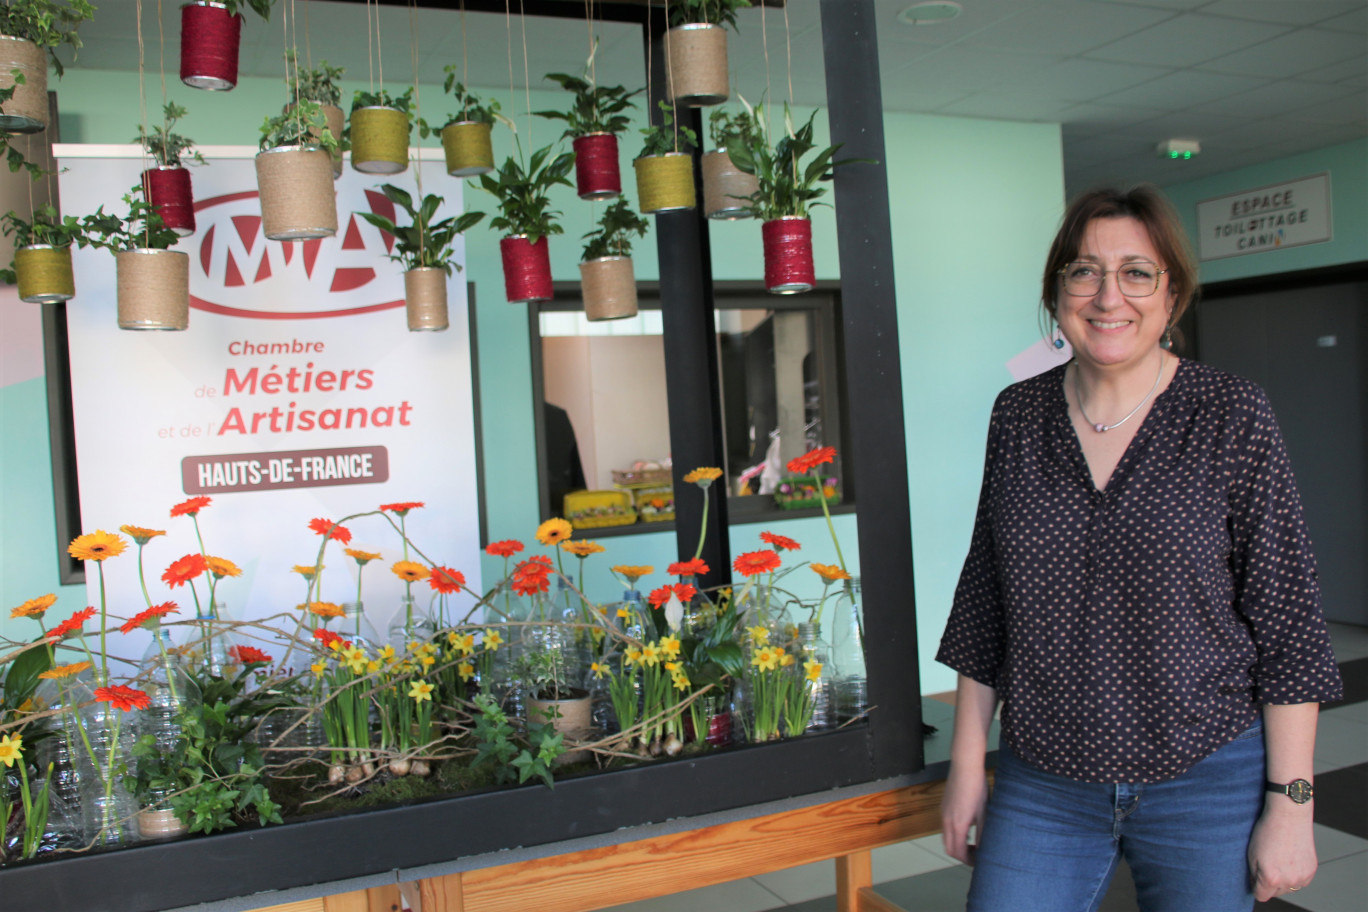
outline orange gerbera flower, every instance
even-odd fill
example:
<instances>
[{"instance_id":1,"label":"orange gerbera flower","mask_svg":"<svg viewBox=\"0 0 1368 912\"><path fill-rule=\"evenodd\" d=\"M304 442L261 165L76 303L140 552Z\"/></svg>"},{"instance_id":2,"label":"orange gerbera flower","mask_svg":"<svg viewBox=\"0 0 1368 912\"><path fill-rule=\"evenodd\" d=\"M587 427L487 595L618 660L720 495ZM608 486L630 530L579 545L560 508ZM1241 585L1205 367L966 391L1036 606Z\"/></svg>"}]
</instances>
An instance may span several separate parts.
<instances>
[{"instance_id":1,"label":"orange gerbera flower","mask_svg":"<svg viewBox=\"0 0 1368 912\"><path fill-rule=\"evenodd\" d=\"M826 565L818 563L811 563L811 569L827 582L832 582L851 579L850 574L837 565Z\"/></svg>"},{"instance_id":2,"label":"orange gerbera flower","mask_svg":"<svg viewBox=\"0 0 1368 912\"><path fill-rule=\"evenodd\" d=\"M429 585L432 589L444 594L450 594L458 592L465 586L466 580L462 572L446 567L438 566L433 568L428 579Z\"/></svg>"},{"instance_id":3,"label":"orange gerbera flower","mask_svg":"<svg viewBox=\"0 0 1368 912\"><path fill-rule=\"evenodd\" d=\"M309 611L319 617L327 618L340 617L345 614L344 609L340 606L334 603L318 601L308 603Z\"/></svg>"},{"instance_id":4,"label":"orange gerbera flower","mask_svg":"<svg viewBox=\"0 0 1368 912\"><path fill-rule=\"evenodd\" d=\"M699 557L685 561L675 562L668 566L667 571L668 575L683 576L700 576L707 575L710 571L709 566Z\"/></svg>"},{"instance_id":5,"label":"orange gerbera flower","mask_svg":"<svg viewBox=\"0 0 1368 912\"><path fill-rule=\"evenodd\" d=\"M50 669L39 674L39 678L46 679L62 679L77 675L93 666L89 660L75 663L59 666Z\"/></svg>"},{"instance_id":6,"label":"orange gerbera flower","mask_svg":"<svg viewBox=\"0 0 1368 912\"><path fill-rule=\"evenodd\" d=\"M309 521L309 528L316 533L341 542L345 544L349 542L352 536L350 531L328 519L320 518L314 518Z\"/></svg>"},{"instance_id":7,"label":"orange gerbera flower","mask_svg":"<svg viewBox=\"0 0 1368 912\"><path fill-rule=\"evenodd\" d=\"M410 510L424 507L424 502L397 502L399 503L384 504L380 505L380 510L394 512L401 516L405 516Z\"/></svg>"},{"instance_id":8,"label":"orange gerbera flower","mask_svg":"<svg viewBox=\"0 0 1368 912\"><path fill-rule=\"evenodd\" d=\"M549 592L549 575L544 572L530 572L523 574L514 574L511 581L511 587L519 595L530 595Z\"/></svg>"},{"instance_id":9,"label":"orange gerbera flower","mask_svg":"<svg viewBox=\"0 0 1368 912\"><path fill-rule=\"evenodd\" d=\"M167 533L163 530L157 530L126 524L120 526L120 531L134 539L135 543L139 545L144 545L154 537L161 536Z\"/></svg>"},{"instance_id":10,"label":"orange gerbera flower","mask_svg":"<svg viewBox=\"0 0 1368 912\"><path fill-rule=\"evenodd\" d=\"M428 569L421 564L410 561L398 561L391 568L392 572L401 579L410 582L420 581L428 578L430 573Z\"/></svg>"},{"instance_id":11,"label":"orange gerbera flower","mask_svg":"<svg viewBox=\"0 0 1368 912\"><path fill-rule=\"evenodd\" d=\"M82 632L84 622L94 616L96 609L92 605L77 612L47 633L47 640L56 641L74 633Z\"/></svg>"},{"instance_id":12,"label":"orange gerbera flower","mask_svg":"<svg viewBox=\"0 0 1368 912\"><path fill-rule=\"evenodd\" d=\"M317 570L322 568L314 565L293 565L292 571L308 579L313 578Z\"/></svg>"},{"instance_id":13,"label":"orange gerbera flower","mask_svg":"<svg viewBox=\"0 0 1368 912\"><path fill-rule=\"evenodd\" d=\"M739 573L749 577L757 574L770 572L778 568L781 564L781 559L775 551L765 550L763 551L747 552L737 557L733 564L733 568Z\"/></svg>"},{"instance_id":14,"label":"orange gerbera flower","mask_svg":"<svg viewBox=\"0 0 1368 912\"><path fill-rule=\"evenodd\" d=\"M341 644L345 642L342 637L335 633L324 628L318 628L313 633L313 637L319 641L323 648L327 649L332 647L334 643Z\"/></svg>"},{"instance_id":15,"label":"orange gerbera flower","mask_svg":"<svg viewBox=\"0 0 1368 912\"><path fill-rule=\"evenodd\" d=\"M760 533L760 540L773 546L776 551L787 550L797 550L801 549L801 545L797 541L785 536L766 531Z\"/></svg>"},{"instance_id":16,"label":"orange gerbera flower","mask_svg":"<svg viewBox=\"0 0 1368 912\"><path fill-rule=\"evenodd\" d=\"M170 509L170 517L176 517L184 515L194 516L201 510L211 504L212 500L209 496L198 496L192 497Z\"/></svg>"},{"instance_id":17,"label":"orange gerbera flower","mask_svg":"<svg viewBox=\"0 0 1368 912\"><path fill-rule=\"evenodd\" d=\"M630 585L634 585L639 579L652 573L654 568L648 565L616 565L611 568L612 572L616 573L626 578Z\"/></svg>"},{"instance_id":18,"label":"orange gerbera flower","mask_svg":"<svg viewBox=\"0 0 1368 912\"><path fill-rule=\"evenodd\" d=\"M667 603L672 595L676 595L682 603L687 603L697 593L697 589L693 585L685 583L677 583L664 585L652 591L648 597L649 603L656 608L662 607Z\"/></svg>"},{"instance_id":19,"label":"orange gerbera flower","mask_svg":"<svg viewBox=\"0 0 1368 912\"><path fill-rule=\"evenodd\" d=\"M220 579L227 577L236 577L240 576L242 571L231 560L213 556L208 556L205 558L207 569Z\"/></svg>"},{"instance_id":20,"label":"orange gerbera flower","mask_svg":"<svg viewBox=\"0 0 1368 912\"><path fill-rule=\"evenodd\" d=\"M597 553L601 553L606 550L603 546L591 541L563 541L559 544L562 549L579 557L585 557Z\"/></svg>"},{"instance_id":21,"label":"orange gerbera flower","mask_svg":"<svg viewBox=\"0 0 1368 912\"><path fill-rule=\"evenodd\" d=\"M356 560L359 565L364 566L367 562L381 558L381 553L368 552L350 548L343 549L346 554Z\"/></svg>"},{"instance_id":22,"label":"orange gerbera flower","mask_svg":"<svg viewBox=\"0 0 1368 912\"><path fill-rule=\"evenodd\" d=\"M554 566L550 557L545 555L533 555L518 565L514 572L536 572L545 573L550 571Z\"/></svg>"},{"instance_id":23,"label":"orange gerbera flower","mask_svg":"<svg viewBox=\"0 0 1368 912\"><path fill-rule=\"evenodd\" d=\"M228 649L228 657L244 665L256 663L270 663L272 660L270 656L260 649L249 645L236 645Z\"/></svg>"},{"instance_id":24,"label":"orange gerbera flower","mask_svg":"<svg viewBox=\"0 0 1368 912\"><path fill-rule=\"evenodd\" d=\"M190 553L172 563L162 575L161 579L173 588L180 586L201 575L209 568L205 557L198 553Z\"/></svg>"},{"instance_id":25,"label":"orange gerbera flower","mask_svg":"<svg viewBox=\"0 0 1368 912\"><path fill-rule=\"evenodd\" d=\"M175 602L167 602L162 604L150 607L126 621L120 628L121 633L128 634L134 630L171 613L177 613L179 609Z\"/></svg>"},{"instance_id":26,"label":"orange gerbera flower","mask_svg":"<svg viewBox=\"0 0 1368 912\"><path fill-rule=\"evenodd\" d=\"M46 610L52 606L57 599L56 595L51 593L28 600L11 611L10 618L29 617L42 617Z\"/></svg>"},{"instance_id":27,"label":"orange gerbera flower","mask_svg":"<svg viewBox=\"0 0 1368 912\"><path fill-rule=\"evenodd\" d=\"M111 685L98 688L93 692L96 701L110 703L119 710L127 711L146 708L150 703L150 697L146 692L122 685Z\"/></svg>"},{"instance_id":28,"label":"orange gerbera flower","mask_svg":"<svg viewBox=\"0 0 1368 912\"><path fill-rule=\"evenodd\" d=\"M555 545L562 541L570 538L573 533L573 526L563 518L555 517L541 524L534 535L541 544L549 546Z\"/></svg>"},{"instance_id":29,"label":"orange gerbera flower","mask_svg":"<svg viewBox=\"0 0 1368 912\"><path fill-rule=\"evenodd\" d=\"M723 474L721 468L711 467L699 467L683 476L683 481L687 483L697 484L701 487L706 488L715 480Z\"/></svg>"},{"instance_id":30,"label":"orange gerbera flower","mask_svg":"<svg viewBox=\"0 0 1368 912\"><path fill-rule=\"evenodd\" d=\"M487 554L494 556L509 557L524 550L524 546L520 541L514 540L504 540L491 543L485 549Z\"/></svg>"},{"instance_id":31,"label":"orange gerbera flower","mask_svg":"<svg viewBox=\"0 0 1368 912\"><path fill-rule=\"evenodd\" d=\"M812 450L789 461L787 467L789 472L795 474L805 474L821 464L833 462L836 455L836 449L831 446L824 446Z\"/></svg>"},{"instance_id":32,"label":"orange gerbera flower","mask_svg":"<svg viewBox=\"0 0 1368 912\"><path fill-rule=\"evenodd\" d=\"M69 546L68 551L70 555L78 560L88 560L101 561L120 554L127 548L127 542L118 535L100 530L85 534L76 537Z\"/></svg>"}]
</instances>

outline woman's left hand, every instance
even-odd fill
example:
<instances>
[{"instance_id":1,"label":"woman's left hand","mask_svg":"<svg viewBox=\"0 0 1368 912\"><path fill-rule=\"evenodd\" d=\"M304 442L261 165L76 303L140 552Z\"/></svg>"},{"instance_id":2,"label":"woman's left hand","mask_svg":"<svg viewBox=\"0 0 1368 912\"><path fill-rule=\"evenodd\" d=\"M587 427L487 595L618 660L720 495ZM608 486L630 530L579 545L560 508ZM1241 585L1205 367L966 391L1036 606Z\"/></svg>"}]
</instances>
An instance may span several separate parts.
<instances>
[{"instance_id":1,"label":"woman's left hand","mask_svg":"<svg viewBox=\"0 0 1368 912\"><path fill-rule=\"evenodd\" d=\"M1284 796L1273 795L1252 832L1248 853L1251 881L1256 899L1260 903L1274 897L1299 890L1311 882L1317 869L1311 804L1296 805Z\"/></svg>"}]
</instances>

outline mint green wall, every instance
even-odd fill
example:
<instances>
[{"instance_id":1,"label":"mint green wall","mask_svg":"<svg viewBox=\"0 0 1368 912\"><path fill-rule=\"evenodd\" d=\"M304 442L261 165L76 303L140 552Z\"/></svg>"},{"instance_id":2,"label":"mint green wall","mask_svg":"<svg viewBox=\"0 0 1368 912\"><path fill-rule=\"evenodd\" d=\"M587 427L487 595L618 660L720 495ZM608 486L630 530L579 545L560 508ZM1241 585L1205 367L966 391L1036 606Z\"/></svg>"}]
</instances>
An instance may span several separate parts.
<instances>
[{"instance_id":1,"label":"mint green wall","mask_svg":"<svg viewBox=\"0 0 1368 912\"><path fill-rule=\"evenodd\" d=\"M1201 264L1201 282L1208 283L1253 276L1275 274L1368 260L1368 139L1360 139L1164 188L1183 217L1187 229L1195 240L1197 203L1204 200L1326 172L1330 173L1332 225L1331 242L1271 250L1259 253L1210 261Z\"/></svg>"},{"instance_id":2,"label":"mint green wall","mask_svg":"<svg viewBox=\"0 0 1368 912\"><path fill-rule=\"evenodd\" d=\"M1038 339L1034 314L1036 274L1063 205L1062 164L1058 127L889 113L886 119L903 371L901 381L905 402L924 692L953 688L953 675L932 661L967 542L977 495L988 412L995 394L1010 381L1003 362ZM496 236L481 226L467 235L467 276L475 285L486 498L490 536L529 541L537 520L527 310L504 302ZM5 389L0 405L3 451L4 604L9 606L55 588L47 437L30 427L44 412L42 383L34 380ZM137 74L70 70L60 86L62 140L89 143L126 142L137 130ZM180 127L202 145L254 143L259 122L280 104L285 90L274 80L244 79L232 93L208 95L173 84L170 97L192 109ZM712 225L713 271L717 279L758 280L763 272L758 225L745 221ZM565 215L565 234L551 240L553 273L558 282L577 280L578 238L591 226L595 208L563 190L555 200ZM733 552L758 548L758 532L771 527L804 543L803 558L825 562L834 560L824 521L810 519L732 528ZM608 562L663 566L675 558L673 534L644 533L609 540ZM814 245L818 278L838 278L833 213L821 208L814 215ZM841 516L835 524L852 571L859 563L854 516ZM653 239L647 237L634 256L639 280L658 277ZM420 96L424 115L438 120L446 107L437 88L425 85ZM531 124L533 144L542 145L560 134L553 123L538 120ZM611 579L591 566L590 596L611 596ZM494 91L508 113L526 111L525 97ZM563 94L537 92L531 98L534 109L562 104ZM451 179L430 167L424 189L435 193ZM469 189L467 207L489 208L489 197ZM512 147L508 131L496 130L498 157ZM496 578L503 562L486 557L485 578ZM74 607L84 596L74 586L61 602ZM793 580L815 589L815 576L803 570ZM623 162L636 150L634 133L624 145ZM818 115L819 141L825 141L826 117ZM20 632L6 625L7 612L0 616L0 633ZM845 303L858 320L859 300ZM526 144L528 120L517 118Z\"/></svg>"}]
</instances>

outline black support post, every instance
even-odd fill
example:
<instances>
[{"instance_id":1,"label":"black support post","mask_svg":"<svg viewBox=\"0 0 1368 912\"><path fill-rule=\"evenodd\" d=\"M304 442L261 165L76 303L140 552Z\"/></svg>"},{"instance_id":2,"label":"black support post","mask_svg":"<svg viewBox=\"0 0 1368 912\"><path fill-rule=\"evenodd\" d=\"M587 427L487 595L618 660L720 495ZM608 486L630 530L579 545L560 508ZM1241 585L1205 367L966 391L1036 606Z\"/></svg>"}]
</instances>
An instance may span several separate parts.
<instances>
[{"instance_id":1,"label":"black support post","mask_svg":"<svg viewBox=\"0 0 1368 912\"><path fill-rule=\"evenodd\" d=\"M923 766L918 655L915 627L905 620L915 615L906 446L890 215L874 0L822 0L821 13L831 142L844 144L836 157L873 159L876 164L852 164L836 170L835 193L852 449L844 458L854 469L861 493L857 513L871 706L908 724L878 729L873 751L879 776L907 770L910 756L915 770Z\"/></svg>"}]
</instances>

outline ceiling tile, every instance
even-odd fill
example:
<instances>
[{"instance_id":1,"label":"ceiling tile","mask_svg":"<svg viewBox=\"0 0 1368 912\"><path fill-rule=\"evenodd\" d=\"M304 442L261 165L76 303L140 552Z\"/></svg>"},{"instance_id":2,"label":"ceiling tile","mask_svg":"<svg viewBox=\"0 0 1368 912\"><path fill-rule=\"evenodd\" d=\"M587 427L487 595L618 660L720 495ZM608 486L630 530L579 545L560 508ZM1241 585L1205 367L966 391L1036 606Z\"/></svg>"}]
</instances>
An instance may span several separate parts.
<instances>
[{"instance_id":1,"label":"ceiling tile","mask_svg":"<svg viewBox=\"0 0 1368 912\"><path fill-rule=\"evenodd\" d=\"M1317 23L1319 28L1356 32L1360 34L1368 33L1368 5L1360 3L1358 9L1340 16Z\"/></svg>"},{"instance_id":2,"label":"ceiling tile","mask_svg":"<svg viewBox=\"0 0 1368 912\"><path fill-rule=\"evenodd\" d=\"M962 14L955 18L932 24L913 26L901 23L896 18L899 12L912 4L915 0L876 0L877 26L881 42L885 39L894 44L917 43L941 46L958 43L968 36L1007 20L1014 20L1031 15L1033 10L1051 5L1057 0L973 0L963 3ZM795 3L791 5L795 9L805 4ZM815 8L817 3L808 3Z\"/></svg>"},{"instance_id":3,"label":"ceiling tile","mask_svg":"<svg viewBox=\"0 0 1368 912\"><path fill-rule=\"evenodd\" d=\"M1025 76L1062 62L1064 58L1021 54L973 48L957 48L951 53L943 53L921 58L898 70L897 77L914 82L932 82L957 88L965 93L1015 84Z\"/></svg>"},{"instance_id":4,"label":"ceiling tile","mask_svg":"<svg viewBox=\"0 0 1368 912\"><path fill-rule=\"evenodd\" d=\"M1048 54L1077 54L1112 42L1169 18L1173 14L1157 10L1111 4L1099 4L1090 0L1057 0L1045 7L1032 9L969 34L958 43L962 47L989 47Z\"/></svg>"},{"instance_id":5,"label":"ceiling tile","mask_svg":"<svg viewBox=\"0 0 1368 912\"><path fill-rule=\"evenodd\" d=\"M1363 124L1368 107L1368 91L1361 90L1356 93L1322 103L1299 108L1286 114L1287 118L1301 122L1344 125L1357 123Z\"/></svg>"},{"instance_id":6,"label":"ceiling tile","mask_svg":"<svg viewBox=\"0 0 1368 912\"><path fill-rule=\"evenodd\" d=\"M1217 0L1202 8L1201 13L1270 23L1305 26L1347 13L1363 7L1361 0L1274 0Z\"/></svg>"},{"instance_id":7,"label":"ceiling tile","mask_svg":"<svg viewBox=\"0 0 1368 912\"><path fill-rule=\"evenodd\" d=\"M958 101L945 105L938 109L938 113L1015 121L1033 121L1055 120L1066 104L1037 93L1028 91L1014 91L1010 93L976 93Z\"/></svg>"},{"instance_id":8,"label":"ceiling tile","mask_svg":"<svg viewBox=\"0 0 1368 912\"><path fill-rule=\"evenodd\" d=\"M1025 74L1013 83L1013 88L1067 101L1080 102L1092 101L1101 97L1167 74L1168 70L1157 67L1122 64L1082 59L1071 59Z\"/></svg>"},{"instance_id":9,"label":"ceiling tile","mask_svg":"<svg viewBox=\"0 0 1368 912\"><path fill-rule=\"evenodd\" d=\"M1123 125L1148 121L1164 113L1161 109L1126 105L1115 105L1108 103L1091 103L1069 107L1059 113L1066 129L1076 127L1085 129L1090 128L1092 133L1102 132L1114 129L1119 125Z\"/></svg>"},{"instance_id":10,"label":"ceiling tile","mask_svg":"<svg viewBox=\"0 0 1368 912\"><path fill-rule=\"evenodd\" d=\"M1194 106L1195 111L1212 110L1217 112L1252 117L1268 117L1318 105L1354 92L1352 88L1338 84L1318 84L1284 80L1271 83L1254 91L1228 97L1217 101Z\"/></svg>"},{"instance_id":11,"label":"ceiling tile","mask_svg":"<svg viewBox=\"0 0 1368 912\"><path fill-rule=\"evenodd\" d=\"M1333 83L1344 82L1368 74L1368 51L1365 54L1321 68L1311 70L1298 75L1299 81L1326 82Z\"/></svg>"},{"instance_id":12,"label":"ceiling tile","mask_svg":"<svg viewBox=\"0 0 1368 912\"><path fill-rule=\"evenodd\" d=\"M1087 57L1121 62L1180 67L1192 66L1272 38L1288 29L1282 26L1194 14L1189 14L1169 19L1157 25L1087 53Z\"/></svg>"},{"instance_id":13,"label":"ceiling tile","mask_svg":"<svg viewBox=\"0 0 1368 912\"><path fill-rule=\"evenodd\" d=\"M1205 73L1193 70L1182 70L1102 97L1102 101L1119 104L1166 108L1185 107L1256 89L1270 80L1220 74Z\"/></svg>"},{"instance_id":14,"label":"ceiling tile","mask_svg":"<svg viewBox=\"0 0 1368 912\"><path fill-rule=\"evenodd\" d=\"M1318 29L1299 29L1273 39L1209 61L1201 65L1200 69L1218 72L1275 78L1295 76L1323 65L1350 59L1362 59L1368 52L1362 35Z\"/></svg>"}]
</instances>

